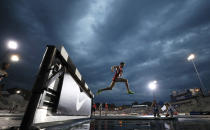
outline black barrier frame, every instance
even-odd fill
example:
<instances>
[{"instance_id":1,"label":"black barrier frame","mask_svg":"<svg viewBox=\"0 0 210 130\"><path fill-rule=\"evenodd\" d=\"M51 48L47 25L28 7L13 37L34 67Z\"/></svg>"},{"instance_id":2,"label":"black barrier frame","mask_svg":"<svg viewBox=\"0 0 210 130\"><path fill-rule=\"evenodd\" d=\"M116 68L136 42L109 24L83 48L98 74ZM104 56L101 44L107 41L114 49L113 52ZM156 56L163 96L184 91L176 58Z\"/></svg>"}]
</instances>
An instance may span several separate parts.
<instances>
[{"instance_id":1,"label":"black barrier frame","mask_svg":"<svg viewBox=\"0 0 210 130\"><path fill-rule=\"evenodd\" d=\"M32 89L32 94L29 102L24 115L23 119L21 123L20 130L30 130L33 124L33 122L35 114L38 104L40 104L40 97L46 90L50 90L47 87L47 81L49 78L50 73L52 69L53 64L54 65L56 58L58 58L63 66L64 66L63 70L61 69L60 68L61 71L59 75L61 79L60 80L62 81L64 76L63 76L65 72L69 72L74 79L80 86L82 90L86 92L86 93L91 99L91 103L93 100L94 96L88 87L85 81L81 76L78 71L78 70L66 52L64 51L64 54L62 54L63 50L65 50L62 46L60 49L60 50L55 47L56 46L48 45L44 55L42 61L40 65L38 74ZM52 111L54 111L55 112L58 106L59 99L61 91L62 86L62 82L59 82L57 93L58 94L58 98L54 101L56 105L54 106Z\"/></svg>"}]
</instances>

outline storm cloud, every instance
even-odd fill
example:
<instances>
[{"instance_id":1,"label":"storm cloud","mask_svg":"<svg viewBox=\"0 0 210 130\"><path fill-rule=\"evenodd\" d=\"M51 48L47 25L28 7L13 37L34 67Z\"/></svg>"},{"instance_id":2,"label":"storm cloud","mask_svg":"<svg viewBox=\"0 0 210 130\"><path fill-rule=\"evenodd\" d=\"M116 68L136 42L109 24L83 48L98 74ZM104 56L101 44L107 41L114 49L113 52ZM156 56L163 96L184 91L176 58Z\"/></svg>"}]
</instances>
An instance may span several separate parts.
<instances>
[{"instance_id":1,"label":"storm cloud","mask_svg":"<svg viewBox=\"0 0 210 130\"><path fill-rule=\"evenodd\" d=\"M210 2L206 0L201 1L197 0L172 1L166 0L153 1L151 0L105 0L90 0L86 1L82 0L64 0L60 1L54 0L47 0L43 1L39 0L34 1L28 0L20 0L18 1L8 0L0 2L0 25L1 57L3 57L5 52L5 44L7 40L12 39L17 40L20 45L18 52L21 56L21 62L12 64L7 81L7 88L19 87L31 89L46 45L48 44L59 45L64 45L70 56L78 68L91 89L94 93L99 89L109 85L113 75L110 69L112 65L117 65L123 60L126 64L124 71L124 77L128 79L131 89L137 94L133 95L127 95L125 85L121 82L115 86L112 91L105 92L95 98L95 102L103 102L123 104L127 104L136 101L140 102L152 100L152 93L148 88L148 83L153 80L158 80L158 88L156 91L156 97L160 100L165 101L169 100L170 91L201 87L195 73L192 63L187 61L187 56L193 52L196 56L195 63L196 63L205 86L209 88L210 83L209 79L210 75L209 65L210 67L210 43Z\"/></svg>"}]
</instances>

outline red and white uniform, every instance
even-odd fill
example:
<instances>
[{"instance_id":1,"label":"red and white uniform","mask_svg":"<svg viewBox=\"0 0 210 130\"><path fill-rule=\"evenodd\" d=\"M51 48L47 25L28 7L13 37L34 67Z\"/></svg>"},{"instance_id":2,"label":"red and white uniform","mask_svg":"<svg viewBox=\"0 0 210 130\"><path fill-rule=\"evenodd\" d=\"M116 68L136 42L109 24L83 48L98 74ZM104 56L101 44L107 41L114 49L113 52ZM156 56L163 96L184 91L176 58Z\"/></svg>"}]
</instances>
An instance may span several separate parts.
<instances>
[{"instance_id":1,"label":"red and white uniform","mask_svg":"<svg viewBox=\"0 0 210 130\"><path fill-rule=\"evenodd\" d=\"M112 80L114 81L121 76L123 72L123 68L120 66L119 65L116 69L115 74Z\"/></svg>"}]
</instances>

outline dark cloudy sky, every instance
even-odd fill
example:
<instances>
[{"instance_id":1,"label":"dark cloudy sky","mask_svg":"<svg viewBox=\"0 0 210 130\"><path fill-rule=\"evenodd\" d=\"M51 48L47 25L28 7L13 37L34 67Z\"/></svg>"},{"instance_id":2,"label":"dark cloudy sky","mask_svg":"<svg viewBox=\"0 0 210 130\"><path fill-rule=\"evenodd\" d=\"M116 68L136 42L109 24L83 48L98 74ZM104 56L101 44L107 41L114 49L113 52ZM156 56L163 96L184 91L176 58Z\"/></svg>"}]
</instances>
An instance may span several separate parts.
<instances>
[{"instance_id":1,"label":"dark cloudy sky","mask_svg":"<svg viewBox=\"0 0 210 130\"><path fill-rule=\"evenodd\" d=\"M108 86L111 80L113 74L110 70L110 66L119 64L122 60L127 63L124 72L124 77L128 78L132 90L137 93L134 95L127 95L124 84L118 83L113 90L103 93L94 100L111 103L127 104L136 101L140 102L152 100L152 94L148 87L148 83L153 80L158 80L158 89L156 92L157 99L164 101L169 100L169 95L172 90L181 90L185 88L201 87L197 78L192 64L186 60L187 56L191 53L195 53L197 57L195 60L204 83L207 88L210 88L210 5L210 0L103 0L0 0L0 50L1 60L6 52L5 43L10 39L19 41L19 48L15 53L21 54L21 61L12 65L9 71L7 88L18 87L31 89L33 85L43 53L47 44L64 45L70 56L78 68L91 89L94 93L100 88Z\"/></svg>"}]
</instances>

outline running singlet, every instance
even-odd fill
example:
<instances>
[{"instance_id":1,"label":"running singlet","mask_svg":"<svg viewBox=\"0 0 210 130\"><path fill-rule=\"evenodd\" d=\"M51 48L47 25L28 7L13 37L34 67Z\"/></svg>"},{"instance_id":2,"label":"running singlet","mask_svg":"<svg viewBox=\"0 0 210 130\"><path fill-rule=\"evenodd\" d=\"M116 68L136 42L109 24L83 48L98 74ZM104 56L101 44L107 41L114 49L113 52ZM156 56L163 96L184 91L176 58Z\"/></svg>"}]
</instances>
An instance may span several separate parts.
<instances>
[{"instance_id":1,"label":"running singlet","mask_svg":"<svg viewBox=\"0 0 210 130\"><path fill-rule=\"evenodd\" d=\"M116 72L115 70L115 74L112 80L115 81L115 79L119 77L122 72L123 74L123 70L121 66L118 66Z\"/></svg>"}]
</instances>

